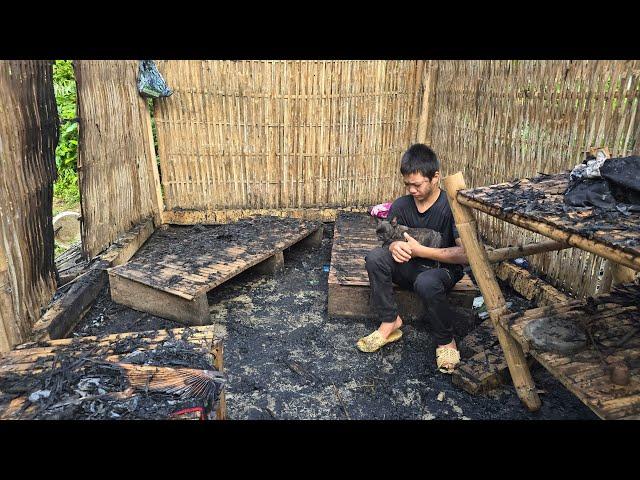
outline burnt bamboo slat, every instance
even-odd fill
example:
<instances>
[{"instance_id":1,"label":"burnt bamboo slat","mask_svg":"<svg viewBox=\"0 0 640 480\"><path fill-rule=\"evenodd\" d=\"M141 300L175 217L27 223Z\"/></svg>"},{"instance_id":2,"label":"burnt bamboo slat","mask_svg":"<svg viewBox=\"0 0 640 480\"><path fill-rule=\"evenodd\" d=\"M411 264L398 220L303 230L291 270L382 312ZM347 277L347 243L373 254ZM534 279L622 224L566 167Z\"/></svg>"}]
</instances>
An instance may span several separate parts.
<instances>
[{"instance_id":1,"label":"burnt bamboo slat","mask_svg":"<svg viewBox=\"0 0 640 480\"><path fill-rule=\"evenodd\" d=\"M501 314L497 321L521 347L535 358L568 389L599 416L604 419L636 418L640 411L640 385L637 380L640 355L639 321L640 285L624 285L616 287L612 293L582 300L561 301L552 305L527 311L523 314ZM637 236L640 231L640 214L623 215L618 212L564 208L563 196L568 180L568 172L554 175L546 175L474 189L455 189L451 194L452 198L469 208L475 208L497 218L606 258L616 264L640 270L640 243ZM564 355L536 350L531 346L523 332L527 324L542 317L576 323L589 332L592 347L574 355ZM614 383L611 374L615 364L623 364L631 380L625 385ZM590 330L598 328L599 340L594 340ZM606 356L601 352L606 348Z\"/></svg>"}]
</instances>

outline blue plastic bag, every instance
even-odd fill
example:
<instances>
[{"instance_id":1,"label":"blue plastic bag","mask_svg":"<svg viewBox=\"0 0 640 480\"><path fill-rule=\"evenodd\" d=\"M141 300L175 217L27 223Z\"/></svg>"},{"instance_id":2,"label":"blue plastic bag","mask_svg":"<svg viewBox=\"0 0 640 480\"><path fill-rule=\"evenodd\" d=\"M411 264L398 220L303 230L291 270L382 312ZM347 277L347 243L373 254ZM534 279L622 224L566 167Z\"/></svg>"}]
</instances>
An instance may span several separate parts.
<instances>
[{"instance_id":1,"label":"blue plastic bag","mask_svg":"<svg viewBox=\"0 0 640 480\"><path fill-rule=\"evenodd\" d=\"M164 79L158 70L153 60L144 60L139 62L138 88L139 92L143 97L150 98L168 97L174 92L168 88Z\"/></svg>"}]
</instances>

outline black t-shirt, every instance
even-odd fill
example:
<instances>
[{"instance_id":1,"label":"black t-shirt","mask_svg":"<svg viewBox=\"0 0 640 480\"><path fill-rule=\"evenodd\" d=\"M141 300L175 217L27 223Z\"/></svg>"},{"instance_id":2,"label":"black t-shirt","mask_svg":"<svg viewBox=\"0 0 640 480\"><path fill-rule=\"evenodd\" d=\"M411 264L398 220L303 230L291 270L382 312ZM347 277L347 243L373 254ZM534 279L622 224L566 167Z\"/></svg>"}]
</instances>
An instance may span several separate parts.
<instances>
[{"instance_id":1,"label":"black t-shirt","mask_svg":"<svg viewBox=\"0 0 640 480\"><path fill-rule=\"evenodd\" d=\"M394 201L388 213L387 220L391 221L395 217L397 220L398 224L413 228L427 228L438 231L442 236L442 243L441 247L444 248L456 246L455 240L459 236L451 210L445 192L441 189L438 199L423 213L419 212L412 196L406 195L399 198ZM453 275L454 279L463 277L463 267L459 264L440 263L441 267L449 269ZM431 261L425 259L417 259L424 260L426 264Z\"/></svg>"}]
</instances>

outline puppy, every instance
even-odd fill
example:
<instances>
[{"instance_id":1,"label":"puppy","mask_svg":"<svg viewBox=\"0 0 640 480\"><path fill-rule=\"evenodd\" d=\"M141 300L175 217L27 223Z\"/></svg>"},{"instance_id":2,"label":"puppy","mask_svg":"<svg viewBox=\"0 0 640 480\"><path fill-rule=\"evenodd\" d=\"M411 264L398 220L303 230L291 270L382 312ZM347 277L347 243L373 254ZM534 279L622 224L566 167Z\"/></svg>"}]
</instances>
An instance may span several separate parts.
<instances>
[{"instance_id":1,"label":"puppy","mask_svg":"<svg viewBox=\"0 0 640 480\"><path fill-rule=\"evenodd\" d=\"M383 242L392 241L406 241L403 234L406 232L423 246L435 248L441 248L442 238L440 232L426 228L411 228L397 224L397 219L394 217L390 222L386 220L379 222L376 229L376 233L379 240Z\"/></svg>"}]
</instances>

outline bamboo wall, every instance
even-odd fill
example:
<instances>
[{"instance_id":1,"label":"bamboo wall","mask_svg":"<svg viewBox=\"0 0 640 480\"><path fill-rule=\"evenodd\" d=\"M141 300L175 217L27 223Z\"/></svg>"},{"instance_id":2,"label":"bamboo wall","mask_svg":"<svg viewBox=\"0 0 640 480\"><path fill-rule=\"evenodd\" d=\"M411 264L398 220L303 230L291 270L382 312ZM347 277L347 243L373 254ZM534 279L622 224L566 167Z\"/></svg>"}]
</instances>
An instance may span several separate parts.
<instances>
[{"instance_id":1,"label":"bamboo wall","mask_svg":"<svg viewBox=\"0 0 640 480\"><path fill-rule=\"evenodd\" d=\"M15 345L26 341L33 325L40 317L41 308L45 307L55 291L54 243L52 219L53 182L55 178L55 151L58 135L58 120L52 78L52 61L0 61L0 352L8 351Z\"/></svg>"},{"instance_id":2,"label":"bamboo wall","mask_svg":"<svg viewBox=\"0 0 640 480\"><path fill-rule=\"evenodd\" d=\"M154 216L158 225L160 217L160 197L157 173L149 113L144 99L138 94L137 87L138 61L93 61L83 60L74 62L77 85L79 128L78 168L81 193L82 225L82 239L84 254L93 257L113 242L119 235L146 218Z\"/></svg>"},{"instance_id":3,"label":"bamboo wall","mask_svg":"<svg viewBox=\"0 0 640 480\"><path fill-rule=\"evenodd\" d=\"M158 61L157 65L174 95L157 100L155 112L164 199L167 210L270 209L347 206L366 206L384 201L402 193L398 167L399 157L415 137L421 98L420 90L422 70L415 61Z\"/></svg>"},{"instance_id":4,"label":"bamboo wall","mask_svg":"<svg viewBox=\"0 0 640 480\"><path fill-rule=\"evenodd\" d=\"M519 178L535 176L537 172L554 173L572 168L584 159L584 151L591 146L608 146L613 156L629 155L640 130L640 120L637 116L640 79L639 61L436 61L426 70L433 90L426 139L434 148L442 160L445 174L462 171L468 187L494 184ZM536 256L533 265L557 285L579 296L594 294L610 280L605 262L592 255L573 248ZM503 246L525 240L533 241L541 237L479 213L480 232L492 243Z\"/></svg>"}]
</instances>

